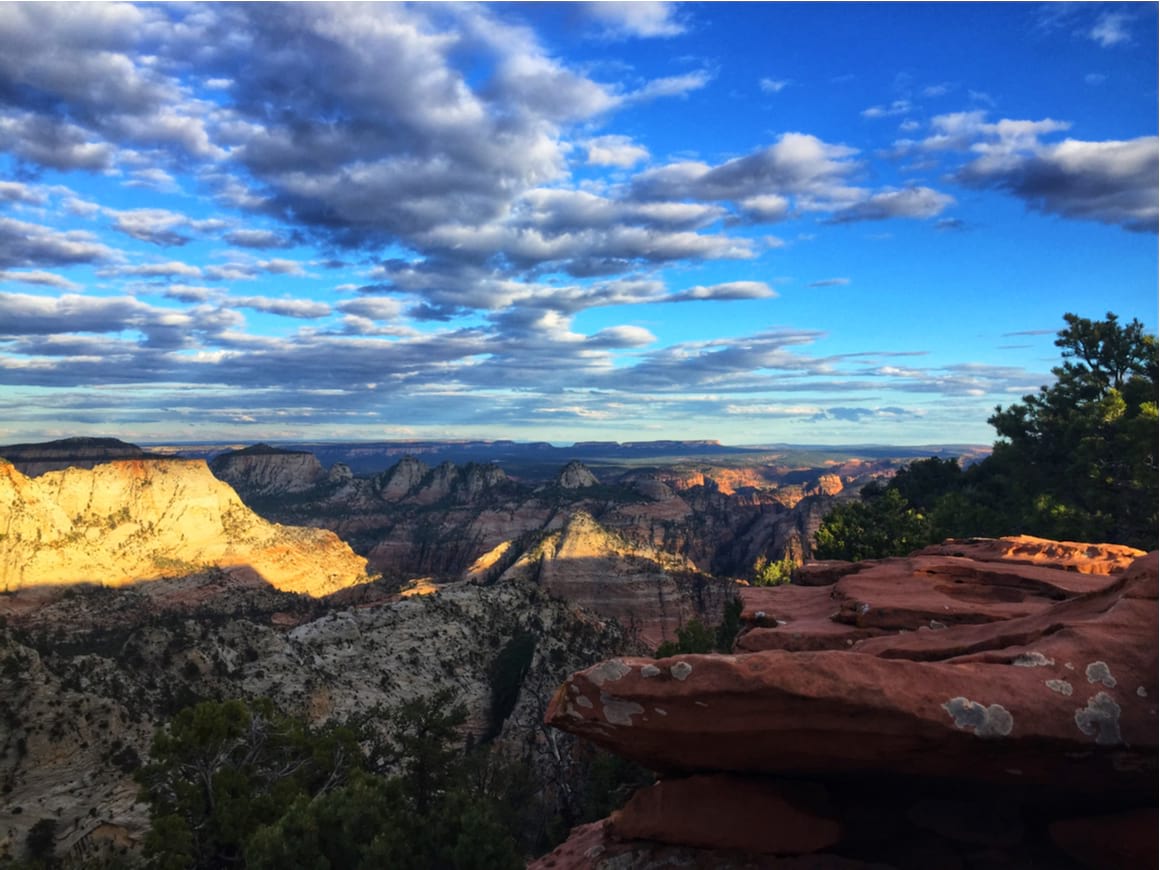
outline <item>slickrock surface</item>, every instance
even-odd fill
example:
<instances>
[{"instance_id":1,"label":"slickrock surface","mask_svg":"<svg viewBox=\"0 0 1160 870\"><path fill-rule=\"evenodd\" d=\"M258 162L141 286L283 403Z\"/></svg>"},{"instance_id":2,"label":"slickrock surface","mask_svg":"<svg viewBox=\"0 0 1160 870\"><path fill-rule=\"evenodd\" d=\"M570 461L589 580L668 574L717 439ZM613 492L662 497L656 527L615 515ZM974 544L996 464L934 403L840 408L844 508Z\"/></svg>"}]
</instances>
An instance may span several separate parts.
<instances>
[{"instance_id":1,"label":"slickrock surface","mask_svg":"<svg viewBox=\"0 0 1160 870\"><path fill-rule=\"evenodd\" d=\"M833 846L818 846L816 853L906 866L1135 867L1140 843L1149 842L1155 860L1157 760L1157 556L1123 548L1019 538L948 543L914 555L861 565L856 571L827 570L837 578L832 586L746 589L739 654L613 659L573 675L556 693L546 721L662 773L666 790L689 808L707 805L719 774L780 777L776 783L750 779L746 788L766 789L770 801L785 795L789 776L801 794L826 786L838 807L820 815L845 831ZM669 845L784 853L774 836L762 847L741 810L717 818L711 842L681 813L671 810L648 818L670 817L674 824L626 825L614 819L602 837L641 838ZM865 823L877 813L890 815L890 825L922 858L916 865ZM558 856L557 867L621 867L595 859L564 861ZM1099 842L1119 836L1119 847L1099 850ZM635 797L624 815L642 815Z\"/></svg>"},{"instance_id":2,"label":"slickrock surface","mask_svg":"<svg viewBox=\"0 0 1160 870\"><path fill-rule=\"evenodd\" d=\"M283 526L265 521L247 508L229 486L213 476L203 460L147 460L109 461L90 470L73 467L29 479L8 463L0 463L0 589L8 591L32 586L91 582L113 586L197 572L213 566L262 580L282 590L321 596L366 579L366 560L356 554L331 531Z\"/></svg>"}]
</instances>

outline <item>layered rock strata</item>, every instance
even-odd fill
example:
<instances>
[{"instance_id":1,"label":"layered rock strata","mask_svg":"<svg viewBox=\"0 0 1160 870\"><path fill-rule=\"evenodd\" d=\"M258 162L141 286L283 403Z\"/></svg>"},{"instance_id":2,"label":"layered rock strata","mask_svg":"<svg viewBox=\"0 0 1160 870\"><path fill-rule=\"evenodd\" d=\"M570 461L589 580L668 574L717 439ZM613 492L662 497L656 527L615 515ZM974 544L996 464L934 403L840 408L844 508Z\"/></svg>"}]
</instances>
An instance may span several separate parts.
<instances>
[{"instance_id":1,"label":"layered rock strata","mask_svg":"<svg viewBox=\"0 0 1160 870\"><path fill-rule=\"evenodd\" d=\"M752 866L782 866L772 856L884 863L889 866L1135 867L1142 848L1155 858L1157 758L1157 555L1123 549L1019 538L949 543L906 558L828 569L834 585L746 590L743 594L746 628L733 655L611 660L574 675L557 691L546 721L662 773L656 794L640 793L603 827L580 833L591 840L583 858L564 850L541 861L541 867L636 867L651 859L650 846L763 856ZM705 829L682 815L732 788L769 807L764 828L755 829L740 808Z\"/></svg>"}]
</instances>

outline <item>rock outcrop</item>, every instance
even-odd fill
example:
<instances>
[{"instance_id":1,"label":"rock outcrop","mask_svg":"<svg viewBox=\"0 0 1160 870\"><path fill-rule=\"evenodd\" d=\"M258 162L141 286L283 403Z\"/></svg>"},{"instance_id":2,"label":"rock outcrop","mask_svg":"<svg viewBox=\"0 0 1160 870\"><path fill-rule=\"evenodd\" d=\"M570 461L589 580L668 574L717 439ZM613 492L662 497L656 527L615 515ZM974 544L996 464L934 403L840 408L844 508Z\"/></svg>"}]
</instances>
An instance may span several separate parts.
<instances>
[{"instance_id":1,"label":"rock outcrop","mask_svg":"<svg viewBox=\"0 0 1160 870\"><path fill-rule=\"evenodd\" d=\"M568 463L561 471L556 481L556 485L565 489L580 489L598 485L599 481L591 471L583 463L574 460Z\"/></svg>"},{"instance_id":2,"label":"rock outcrop","mask_svg":"<svg viewBox=\"0 0 1160 870\"><path fill-rule=\"evenodd\" d=\"M802 855L818 867L848 866L840 861L883 862L888 866L1136 867L1141 853L1155 859L1157 756L1157 555L1121 548L1020 538L946 543L906 558L851 566L845 573L831 563L832 586L744 590L746 628L733 655L610 660L574 675L557 691L546 721L662 773L662 784L639 795L602 827L576 832L587 844L584 858L564 848L537 867L646 867L660 849L731 850L766 856ZM705 806L731 787L768 807L765 826L756 830L741 809L707 827L686 817L688 806Z\"/></svg>"},{"instance_id":3,"label":"rock outcrop","mask_svg":"<svg viewBox=\"0 0 1160 870\"><path fill-rule=\"evenodd\" d=\"M619 622L635 645L650 650L673 638L677 629L695 616L715 625L734 585L703 575L687 560L644 545L634 545L604 527L583 511L571 514L560 529L550 533L522 553L500 576L500 582L528 581L536 583L551 594ZM495 552L492 559L499 561L504 554Z\"/></svg>"},{"instance_id":4,"label":"rock outcrop","mask_svg":"<svg viewBox=\"0 0 1160 870\"><path fill-rule=\"evenodd\" d=\"M221 454L209 463L214 475L248 497L260 498L307 492L329 479L327 472L313 453L275 448L265 444L260 444Z\"/></svg>"},{"instance_id":5,"label":"rock outcrop","mask_svg":"<svg viewBox=\"0 0 1160 870\"><path fill-rule=\"evenodd\" d=\"M7 463L0 464L0 588L8 591L31 586L88 582L114 586L219 568L256 580L261 579L282 590L321 595L366 580L365 561L331 531L273 525L250 511L228 485L215 478L202 460L147 460L108 461L91 469L70 468L29 479Z\"/></svg>"}]
</instances>

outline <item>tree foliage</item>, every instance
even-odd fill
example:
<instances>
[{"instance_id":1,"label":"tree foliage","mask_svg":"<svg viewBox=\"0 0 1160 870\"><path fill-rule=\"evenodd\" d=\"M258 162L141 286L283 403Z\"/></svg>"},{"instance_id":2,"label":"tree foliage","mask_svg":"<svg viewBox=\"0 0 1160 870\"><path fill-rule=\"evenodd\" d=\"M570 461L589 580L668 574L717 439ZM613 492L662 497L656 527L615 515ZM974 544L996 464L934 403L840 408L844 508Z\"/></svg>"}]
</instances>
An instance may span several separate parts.
<instances>
[{"instance_id":1,"label":"tree foliage","mask_svg":"<svg viewBox=\"0 0 1160 870\"><path fill-rule=\"evenodd\" d=\"M735 595L724 605L722 622L714 628L707 626L700 618L694 617L677 629L675 639L663 642L655 651L655 657L659 659L681 654L703 654L715 652L729 653L740 627L741 599Z\"/></svg>"},{"instance_id":2,"label":"tree foliage","mask_svg":"<svg viewBox=\"0 0 1160 870\"><path fill-rule=\"evenodd\" d=\"M884 488L871 484L863 489L861 501L850 502L840 505L828 515L815 536L814 554L819 558L855 561L903 555L928 544L934 540L931 524L925 515L909 504L899 490L890 486Z\"/></svg>"},{"instance_id":3,"label":"tree foliage","mask_svg":"<svg viewBox=\"0 0 1160 870\"><path fill-rule=\"evenodd\" d=\"M789 584L792 579L793 571L796 566L795 562L791 557L787 556L779 560L771 561L762 555L755 562L752 569L752 584L756 586L772 586Z\"/></svg>"},{"instance_id":4,"label":"tree foliage","mask_svg":"<svg viewBox=\"0 0 1160 870\"><path fill-rule=\"evenodd\" d=\"M494 786L510 781L494 773L481 779L476 769L488 756L469 756L461 750L459 732L468 712L447 691L404 704L389 718L390 740L369 756L361 751L355 730L336 726L314 729L275 710L268 700L207 702L182 710L154 739L151 763L139 773L143 798L151 808L152 824L144 846L150 866L157 868L311 868L317 870L390 867L405 870L500 870L524 866L506 794ZM370 769L372 756L395 772L388 776Z\"/></svg>"},{"instance_id":5,"label":"tree foliage","mask_svg":"<svg viewBox=\"0 0 1160 870\"><path fill-rule=\"evenodd\" d=\"M989 420L999 437L989 458L963 471L953 460L927 459L903 467L885 487L873 485L863 490L863 501L840 506L826 518L816 537L815 555L825 558L861 559L906 553L923 544L955 536L1029 534L1048 538L1126 544L1148 550L1157 548L1157 342L1136 319L1123 325L1114 313L1097 322L1070 313L1054 344L1061 348L1062 364L1052 369L1057 381L1007 408L997 407Z\"/></svg>"}]
</instances>

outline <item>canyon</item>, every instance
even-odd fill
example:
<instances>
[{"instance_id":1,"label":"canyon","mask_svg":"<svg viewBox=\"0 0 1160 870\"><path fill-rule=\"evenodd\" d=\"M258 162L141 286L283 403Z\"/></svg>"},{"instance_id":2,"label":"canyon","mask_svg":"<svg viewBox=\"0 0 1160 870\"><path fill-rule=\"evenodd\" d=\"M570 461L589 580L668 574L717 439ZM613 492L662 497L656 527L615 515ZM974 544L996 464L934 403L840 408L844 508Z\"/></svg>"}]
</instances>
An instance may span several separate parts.
<instances>
[{"instance_id":1,"label":"canyon","mask_svg":"<svg viewBox=\"0 0 1160 870\"><path fill-rule=\"evenodd\" d=\"M136 854L150 820L133 781L156 729L179 709L202 698L266 698L309 723L368 721L385 728L384 712L446 688L470 710L461 738L525 760L565 819L597 746L659 774L608 819L582 825L536 868L737 867L1134 867L1155 841L1156 557L1123 547L1016 538L949 541L902 558L850 563L812 560L811 537L827 511L900 462L856 457L806 467L709 461L592 466L576 459L549 468L397 457L369 474L302 450L257 445L204 458L177 457L118 443L27 449L0 465L0 658L0 855L17 857L36 822L55 822L54 853L68 865ZM711 627L739 597L742 630L728 653L652 658L652 651L698 619ZM743 583L757 558L800 563L789 585L761 589ZM495 700L497 669L516 649L526 655L502 709Z\"/></svg>"}]
</instances>

